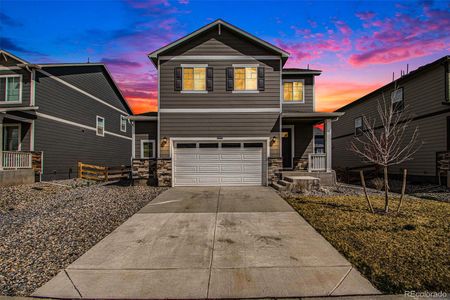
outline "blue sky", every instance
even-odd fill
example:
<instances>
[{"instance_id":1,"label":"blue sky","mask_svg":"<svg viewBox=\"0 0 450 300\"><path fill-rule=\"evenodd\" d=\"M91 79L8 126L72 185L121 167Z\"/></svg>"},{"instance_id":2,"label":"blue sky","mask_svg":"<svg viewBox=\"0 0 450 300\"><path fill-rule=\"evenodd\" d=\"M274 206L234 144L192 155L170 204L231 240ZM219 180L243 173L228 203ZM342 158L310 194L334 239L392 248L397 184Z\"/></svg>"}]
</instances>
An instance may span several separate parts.
<instances>
[{"instance_id":1,"label":"blue sky","mask_svg":"<svg viewBox=\"0 0 450 300\"><path fill-rule=\"evenodd\" d=\"M317 92L319 107L324 110L332 110L352 101L389 81L393 72L399 73L408 63L411 70L449 53L450 6L448 1L220 1L165 0L145 1L130 0L118 1L42 1L0 0L0 47L32 62L75 62L102 61L107 64L135 111L155 110L156 96L156 73L146 54L216 19L221 18L261 38L280 46L292 54L287 66L319 68L324 72L317 80Z\"/></svg>"}]
</instances>

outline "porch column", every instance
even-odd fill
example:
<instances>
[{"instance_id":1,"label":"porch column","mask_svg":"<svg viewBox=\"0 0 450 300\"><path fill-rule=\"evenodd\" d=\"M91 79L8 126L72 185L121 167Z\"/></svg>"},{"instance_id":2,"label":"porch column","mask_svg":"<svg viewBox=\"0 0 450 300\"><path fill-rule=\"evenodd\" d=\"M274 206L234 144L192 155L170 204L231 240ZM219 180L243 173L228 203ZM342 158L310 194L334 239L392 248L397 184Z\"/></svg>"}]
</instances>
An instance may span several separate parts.
<instances>
[{"instance_id":1,"label":"porch column","mask_svg":"<svg viewBox=\"0 0 450 300\"><path fill-rule=\"evenodd\" d=\"M332 123L331 119L325 119L324 126L325 143L326 163L326 172L331 172L332 168L332 129L331 125Z\"/></svg>"}]
</instances>

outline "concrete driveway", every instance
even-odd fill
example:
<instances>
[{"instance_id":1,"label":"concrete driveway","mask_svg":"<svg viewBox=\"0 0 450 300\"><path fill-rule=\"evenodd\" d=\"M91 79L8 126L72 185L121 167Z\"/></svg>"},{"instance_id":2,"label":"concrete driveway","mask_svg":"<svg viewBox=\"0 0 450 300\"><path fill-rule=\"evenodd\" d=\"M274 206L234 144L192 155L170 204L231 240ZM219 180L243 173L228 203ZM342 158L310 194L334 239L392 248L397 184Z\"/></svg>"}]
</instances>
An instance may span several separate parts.
<instances>
[{"instance_id":1,"label":"concrete driveway","mask_svg":"<svg viewBox=\"0 0 450 300\"><path fill-rule=\"evenodd\" d=\"M188 188L173 188L163 193L42 287L35 291L34 296L60 298L109 298L132 299L167 298L177 299L193 298L307 297L312 296L379 294L377 290L344 258L279 196L269 187L194 187Z\"/></svg>"}]
</instances>

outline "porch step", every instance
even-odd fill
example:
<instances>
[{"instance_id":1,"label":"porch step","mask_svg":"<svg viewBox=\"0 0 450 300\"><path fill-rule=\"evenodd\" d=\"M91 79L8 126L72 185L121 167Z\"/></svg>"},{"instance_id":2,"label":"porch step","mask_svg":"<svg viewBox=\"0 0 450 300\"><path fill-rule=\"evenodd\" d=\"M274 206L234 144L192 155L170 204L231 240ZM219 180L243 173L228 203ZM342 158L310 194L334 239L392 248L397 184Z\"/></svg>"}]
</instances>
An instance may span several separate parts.
<instances>
[{"instance_id":1,"label":"porch step","mask_svg":"<svg viewBox=\"0 0 450 300\"><path fill-rule=\"evenodd\" d=\"M283 176L283 181L287 182L290 190L297 191L310 191L319 189L320 185L320 179L312 176Z\"/></svg>"},{"instance_id":2,"label":"porch step","mask_svg":"<svg viewBox=\"0 0 450 300\"><path fill-rule=\"evenodd\" d=\"M284 191L286 190L286 186L284 186L278 183L274 182L271 183L272 187L279 191Z\"/></svg>"},{"instance_id":3,"label":"porch step","mask_svg":"<svg viewBox=\"0 0 450 300\"><path fill-rule=\"evenodd\" d=\"M292 182L290 182L283 180L278 180L277 182L278 184L286 187L292 184L290 183Z\"/></svg>"}]
</instances>

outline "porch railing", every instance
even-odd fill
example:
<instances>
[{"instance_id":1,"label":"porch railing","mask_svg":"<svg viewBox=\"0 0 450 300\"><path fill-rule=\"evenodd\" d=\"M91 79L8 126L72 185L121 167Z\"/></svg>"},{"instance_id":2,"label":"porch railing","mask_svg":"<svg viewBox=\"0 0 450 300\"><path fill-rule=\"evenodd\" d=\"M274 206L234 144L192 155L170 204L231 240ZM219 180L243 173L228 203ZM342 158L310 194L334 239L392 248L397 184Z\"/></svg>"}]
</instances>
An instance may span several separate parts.
<instances>
[{"instance_id":1,"label":"porch railing","mask_svg":"<svg viewBox=\"0 0 450 300\"><path fill-rule=\"evenodd\" d=\"M326 169L326 154L322 153L310 153L308 156L308 170L309 172L316 171L325 171Z\"/></svg>"},{"instance_id":2,"label":"porch railing","mask_svg":"<svg viewBox=\"0 0 450 300\"><path fill-rule=\"evenodd\" d=\"M31 169L32 167L32 153L30 152L12 151L0 151L0 170L19 169Z\"/></svg>"}]
</instances>

